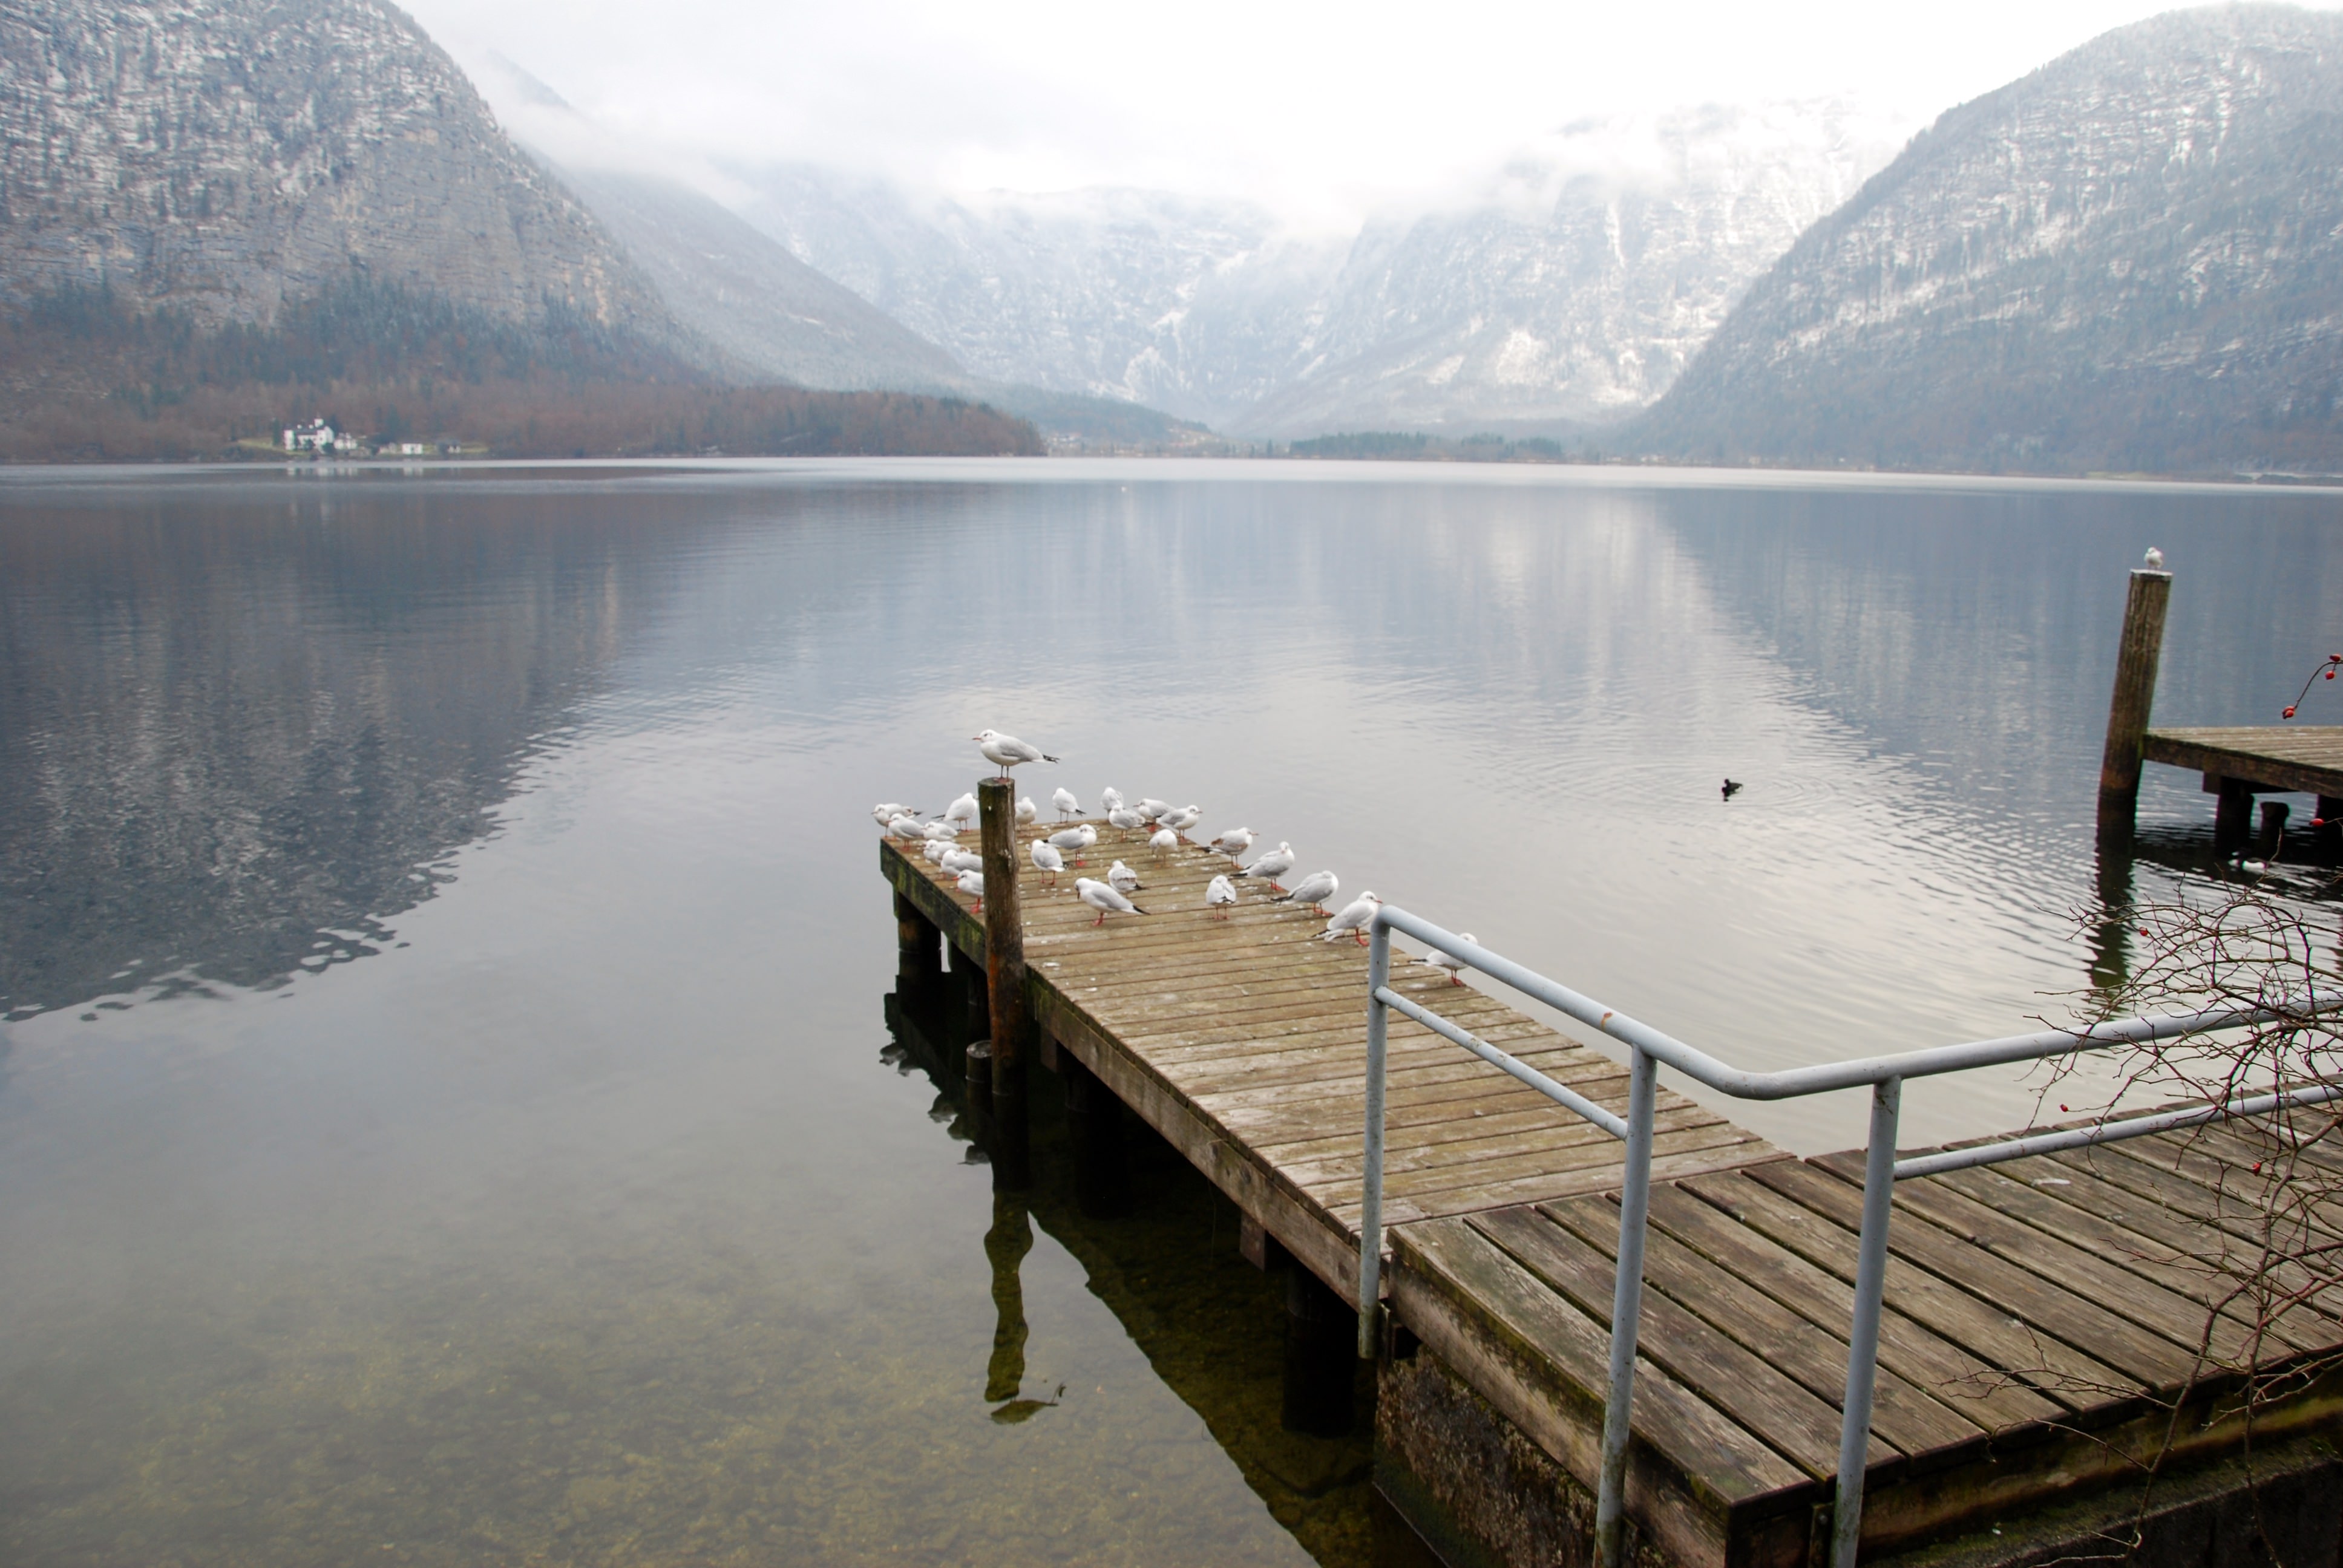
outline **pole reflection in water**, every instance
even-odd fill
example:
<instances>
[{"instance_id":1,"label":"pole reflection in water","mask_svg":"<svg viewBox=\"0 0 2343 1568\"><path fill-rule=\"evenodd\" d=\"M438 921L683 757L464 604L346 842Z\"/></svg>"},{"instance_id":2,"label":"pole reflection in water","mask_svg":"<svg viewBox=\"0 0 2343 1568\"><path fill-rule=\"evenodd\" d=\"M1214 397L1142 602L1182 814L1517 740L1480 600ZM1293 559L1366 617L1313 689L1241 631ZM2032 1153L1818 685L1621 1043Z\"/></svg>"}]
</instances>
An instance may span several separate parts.
<instances>
[{"instance_id":1,"label":"pole reflection in water","mask_svg":"<svg viewBox=\"0 0 2343 1568\"><path fill-rule=\"evenodd\" d=\"M1079 1395L1055 1381L1028 1395L1030 1332L1021 1273L1041 1236L1063 1248L1083 1269L1089 1292L1114 1313L1160 1378L1200 1416L1269 1511L1319 1562L1392 1568L1433 1568L1437 1561L1373 1487L1373 1376L1361 1368L1348 1427L1329 1437L1291 1430L1285 1410L1291 1280L1252 1268L1237 1252L1237 1211L1182 1157L1067 1057L1057 1070L1034 1072L1031 1101L1033 1182L1029 1192L994 1194L984 1245L997 1319L983 1393L994 1422L1016 1425ZM884 1004L891 1040L881 1058L899 1071L922 1070L939 1089L931 1116L957 1141L970 1138L958 1073L970 1027L960 990L948 970L908 961Z\"/></svg>"},{"instance_id":2,"label":"pole reflection in water","mask_svg":"<svg viewBox=\"0 0 2343 1568\"><path fill-rule=\"evenodd\" d=\"M995 1421L1020 1422L1050 1402L1019 1399L1026 1370L1025 1353L1028 1333L1018 1268L1033 1245L1031 1225L1022 1200L1014 1194L995 1192L993 1222L982 1242L991 1272L991 1293L996 1312L996 1324L983 1398L986 1403L1001 1405L992 1413Z\"/></svg>"},{"instance_id":3,"label":"pole reflection in water","mask_svg":"<svg viewBox=\"0 0 2343 1568\"><path fill-rule=\"evenodd\" d=\"M2097 906L2091 926L2088 975L2092 988L2103 995L2119 990L2129 979L2134 890L2134 851L2130 842L2102 842L2098 845L2096 881Z\"/></svg>"}]
</instances>

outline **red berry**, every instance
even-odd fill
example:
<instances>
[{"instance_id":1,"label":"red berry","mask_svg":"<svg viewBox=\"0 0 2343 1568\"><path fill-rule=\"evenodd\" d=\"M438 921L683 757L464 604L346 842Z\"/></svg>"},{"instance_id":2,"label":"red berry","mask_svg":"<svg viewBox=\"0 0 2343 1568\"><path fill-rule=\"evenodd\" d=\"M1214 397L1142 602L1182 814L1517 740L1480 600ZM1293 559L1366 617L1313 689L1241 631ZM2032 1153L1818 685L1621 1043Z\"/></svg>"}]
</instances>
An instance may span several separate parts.
<instances>
[{"instance_id":1,"label":"red berry","mask_svg":"<svg viewBox=\"0 0 2343 1568\"><path fill-rule=\"evenodd\" d=\"M2296 708L2290 705L2284 709L2282 717L2290 720L2296 714Z\"/></svg>"},{"instance_id":2,"label":"red berry","mask_svg":"<svg viewBox=\"0 0 2343 1568\"><path fill-rule=\"evenodd\" d=\"M2062 1103L2059 1108L2062 1112L2067 1112L2069 1109L2066 1105Z\"/></svg>"}]
</instances>

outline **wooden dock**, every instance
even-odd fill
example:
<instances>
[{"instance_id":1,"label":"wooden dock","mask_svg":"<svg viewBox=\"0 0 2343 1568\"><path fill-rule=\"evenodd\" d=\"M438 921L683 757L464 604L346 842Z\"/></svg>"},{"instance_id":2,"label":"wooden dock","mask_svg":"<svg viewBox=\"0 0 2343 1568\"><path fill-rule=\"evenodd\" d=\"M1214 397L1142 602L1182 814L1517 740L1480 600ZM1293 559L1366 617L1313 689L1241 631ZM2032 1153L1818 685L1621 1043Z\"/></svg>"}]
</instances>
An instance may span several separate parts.
<instances>
[{"instance_id":1,"label":"wooden dock","mask_svg":"<svg viewBox=\"0 0 2343 1568\"><path fill-rule=\"evenodd\" d=\"M2171 1467L2234 1456L2247 1442L2232 1363L2314 1365L2343 1346L2343 1304L2300 1304L2260 1331L2220 1302L2210 1259L2251 1245L2267 1207L2237 1187L2255 1132L2198 1131L1898 1183L1863 1533L1866 1557L1946 1539L2136 1476L2160 1453ZM1607 1352L1621 1146L1501 1072L1394 1014L1391 1020L1385 1282L1393 1329L1378 1372L1378 1476L1409 1516L1494 1562L1581 1561L1591 1529ZM1071 893L1072 869L1054 891L1026 865L1021 879L1029 1001L1043 1046L1078 1060L1205 1173L1256 1228L1340 1296L1355 1282L1366 996L1365 950L1316 940L1322 921L1249 890L1233 917L1208 914L1202 890L1229 862L1190 845L1160 854L1101 824L1086 874L1124 858L1147 883L1136 899L1151 915L1096 919ZM1798 1161L1704 1108L1662 1091L1626 1503L1633 1530L1661 1562L1790 1567L1825 1560L1861 1201L1861 1153ZM1626 1073L1614 1059L1430 968L1409 966L1393 986L1614 1111L1624 1110ZM948 881L890 842L881 864L899 894L963 951L981 960L984 928ZM2322 1372L2253 1417L2257 1453L2343 1420L2343 1388ZM2342 1213L2317 1221L2343 1237Z\"/></svg>"}]
</instances>

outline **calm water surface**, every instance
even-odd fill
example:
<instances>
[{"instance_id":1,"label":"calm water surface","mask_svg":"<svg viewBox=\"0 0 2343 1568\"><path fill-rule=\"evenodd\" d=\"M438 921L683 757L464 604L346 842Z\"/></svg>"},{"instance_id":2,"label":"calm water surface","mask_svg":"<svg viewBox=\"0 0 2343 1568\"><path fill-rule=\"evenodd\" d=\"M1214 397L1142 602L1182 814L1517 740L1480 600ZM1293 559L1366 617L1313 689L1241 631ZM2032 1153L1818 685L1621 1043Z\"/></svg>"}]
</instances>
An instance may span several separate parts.
<instances>
[{"instance_id":1,"label":"calm water surface","mask_svg":"<svg viewBox=\"0 0 2343 1568\"><path fill-rule=\"evenodd\" d=\"M2178 574L2157 716L2167 722L2268 722L2343 632L2343 500L2326 493L1324 466L867 463L483 474L0 474L0 1559L12 1563L1363 1562L1407 1555L1363 1483L1365 1447L1278 1432L1275 1288L1234 1259L1232 1211L1156 1151L1132 1219L1084 1222L1051 1178L1027 1204L997 1204L936 1088L883 1022L896 958L866 809L882 798L938 809L981 770L962 738L990 723L1069 759L1025 785L1202 802L1212 829L1239 823L1737 1061L1765 1067L2027 1027L2121 958L2077 924L2102 891L2088 825L2125 572L2155 543ZM2133 888L2154 893L2205 859L2210 811L2193 778L2153 770ZM2016 1078L1916 1088L1905 1112L1913 1142L2022 1125L2033 1095ZM1802 1152L1859 1141L1853 1101L1735 1111ZM2343 696L2322 687L2304 718L2343 723Z\"/></svg>"}]
</instances>

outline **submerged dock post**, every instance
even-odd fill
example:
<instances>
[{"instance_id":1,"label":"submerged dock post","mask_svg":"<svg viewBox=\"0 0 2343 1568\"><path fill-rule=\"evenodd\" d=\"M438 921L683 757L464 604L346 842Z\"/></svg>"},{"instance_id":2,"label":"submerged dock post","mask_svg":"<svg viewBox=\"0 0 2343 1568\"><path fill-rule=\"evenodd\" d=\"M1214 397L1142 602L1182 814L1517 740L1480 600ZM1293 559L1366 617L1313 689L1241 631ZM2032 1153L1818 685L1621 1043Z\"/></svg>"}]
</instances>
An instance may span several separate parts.
<instances>
[{"instance_id":1,"label":"submerged dock post","mask_svg":"<svg viewBox=\"0 0 2343 1568\"><path fill-rule=\"evenodd\" d=\"M1025 980L1013 786L1008 779L988 779L979 785L986 941L985 969L990 1025L993 1136L990 1152L996 1186L1020 1191L1030 1184L1030 1151L1026 1095L1027 1039L1031 1031L1024 995Z\"/></svg>"},{"instance_id":2,"label":"submerged dock post","mask_svg":"<svg viewBox=\"0 0 2343 1568\"><path fill-rule=\"evenodd\" d=\"M2151 712L2172 575L2155 565L2132 571L2105 742L2097 809L2097 836L2101 841L2128 841L2133 832L2142 761L2142 748ZM2160 562L2160 554L2150 551L2151 561Z\"/></svg>"}]
</instances>

